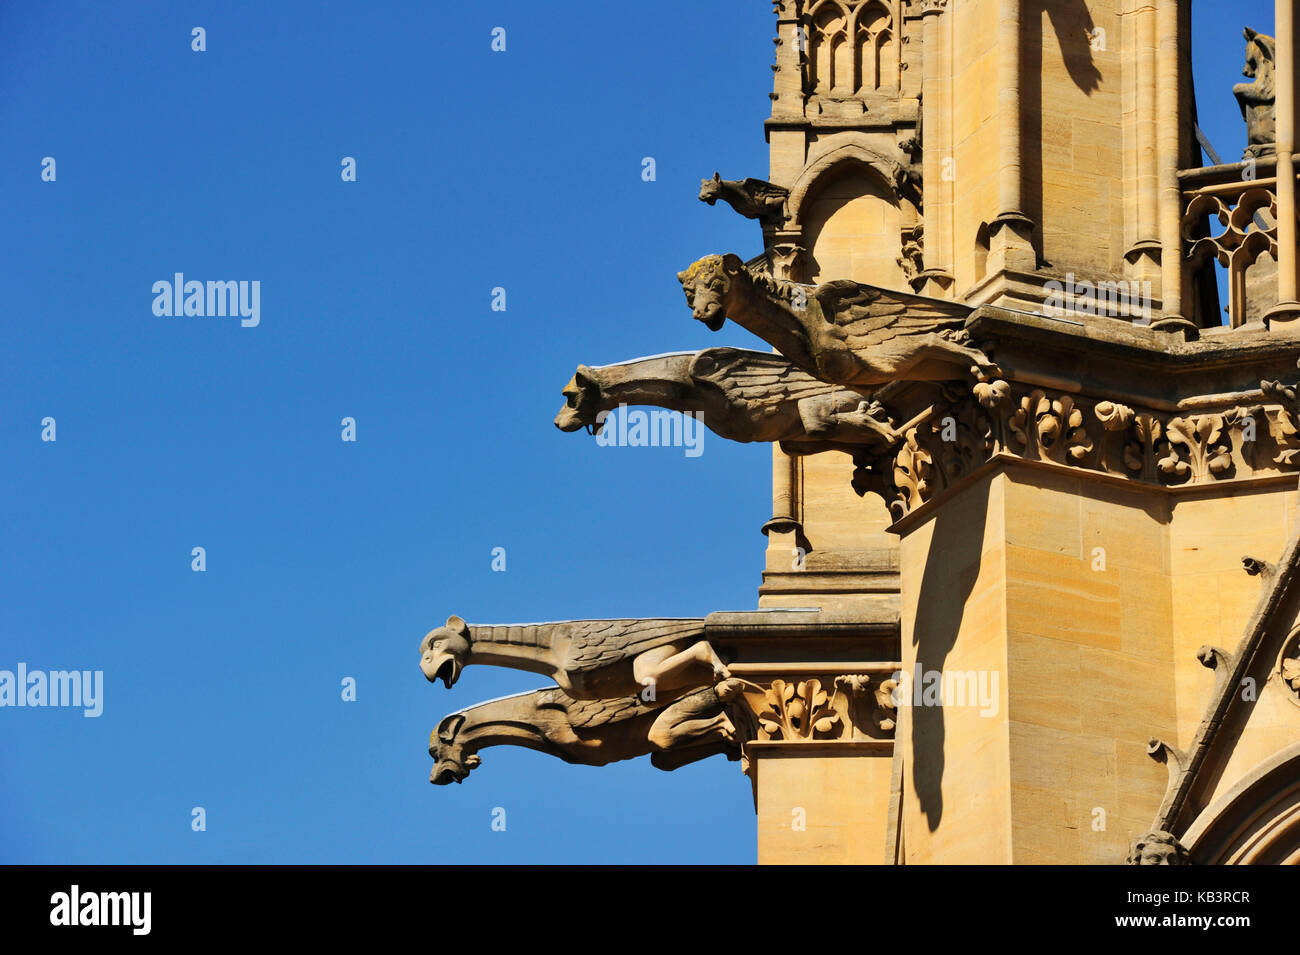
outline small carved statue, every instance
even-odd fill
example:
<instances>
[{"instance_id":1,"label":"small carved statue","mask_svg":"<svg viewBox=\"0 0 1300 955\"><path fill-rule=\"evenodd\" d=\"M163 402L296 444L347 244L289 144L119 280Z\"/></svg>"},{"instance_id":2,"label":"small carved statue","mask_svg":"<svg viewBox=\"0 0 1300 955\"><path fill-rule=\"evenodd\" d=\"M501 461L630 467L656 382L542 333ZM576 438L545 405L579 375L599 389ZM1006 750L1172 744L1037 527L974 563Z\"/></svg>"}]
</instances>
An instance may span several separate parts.
<instances>
[{"instance_id":1,"label":"small carved statue","mask_svg":"<svg viewBox=\"0 0 1300 955\"><path fill-rule=\"evenodd\" d=\"M1166 831L1153 831L1143 835L1133 842L1126 863L1130 865L1190 865L1190 858L1187 850L1174 835Z\"/></svg>"},{"instance_id":2,"label":"small carved statue","mask_svg":"<svg viewBox=\"0 0 1300 955\"><path fill-rule=\"evenodd\" d=\"M752 178L737 181L721 179L716 170L713 179L702 179L699 199L712 206L720 199L728 203L738 213L748 219L757 219L765 227L777 228L785 222L785 203L789 193L787 189L763 180Z\"/></svg>"},{"instance_id":3,"label":"small carved statue","mask_svg":"<svg viewBox=\"0 0 1300 955\"><path fill-rule=\"evenodd\" d=\"M695 318L717 332L729 318L766 341L801 369L822 381L864 391L892 381L944 381L972 374L981 381L1001 376L1000 370L985 353L972 346L964 327L970 306L842 280L812 287L750 272L737 255L709 255L677 274Z\"/></svg>"},{"instance_id":4,"label":"small carved statue","mask_svg":"<svg viewBox=\"0 0 1300 955\"><path fill-rule=\"evenodd\" d=\"M1246 41L1246 64L1242 73L1253 82L1237 84L1232 88L1247 124L1248 144L1244 154L1245 158L1274 155L1276 151L1275 77L1275 39L1246 27L1244 34Z\"/></svg>"}]
</instances>

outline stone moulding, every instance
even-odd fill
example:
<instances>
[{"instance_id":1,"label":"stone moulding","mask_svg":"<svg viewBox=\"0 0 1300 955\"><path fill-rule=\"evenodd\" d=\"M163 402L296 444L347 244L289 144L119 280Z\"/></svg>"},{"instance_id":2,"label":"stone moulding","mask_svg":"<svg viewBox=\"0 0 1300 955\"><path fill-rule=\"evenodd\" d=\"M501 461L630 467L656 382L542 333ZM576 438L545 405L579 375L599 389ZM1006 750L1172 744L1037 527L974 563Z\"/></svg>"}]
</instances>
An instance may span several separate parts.
<instances>
[{"instance_id":1,"label":"stone moulding","mask_svg":"<svg viewBox=\"0 0 1300 955\"><path fill-rule=\"evenodd\" d=\"M1292 680L1300 674L1300 668L1287 666L1288 661L1294 662L1300 640L1300 627L1290 625L1288 634L1278 639L1279 620L1285 613L1295 617L1296 585L1300 577L1300 533L1291 535L1276 565L1249 556L1242 561L1247 574L1262 576L1263 589L1237 649L1231 653L1207 644L1196 655L1203 665L1214 670L1215 684L1201 722L1188 749L1181 751L1163 739L1151 738L1147 752L1157 760L1167 763L1170 782L1152 825L1151 830L1187 836L1190 829L1204 824L1204 815L1189 819L1197 801L1193 796L1203 775L1212 776L1213 755L1221 736L1230 742L1232 733L1221 733L1233 721L1240 722L1254 705L1255 697L1246 698L1238 690L1252 673L1281 681L1294 703L1297 695ZM1197 839L1186 838L1187 845L1196 863ZM1277 657L1270 656L1270 646L1280 644ZM1261 673L1264 659L1269 661L1267 673Z\"/></svg>"}]
</instances>

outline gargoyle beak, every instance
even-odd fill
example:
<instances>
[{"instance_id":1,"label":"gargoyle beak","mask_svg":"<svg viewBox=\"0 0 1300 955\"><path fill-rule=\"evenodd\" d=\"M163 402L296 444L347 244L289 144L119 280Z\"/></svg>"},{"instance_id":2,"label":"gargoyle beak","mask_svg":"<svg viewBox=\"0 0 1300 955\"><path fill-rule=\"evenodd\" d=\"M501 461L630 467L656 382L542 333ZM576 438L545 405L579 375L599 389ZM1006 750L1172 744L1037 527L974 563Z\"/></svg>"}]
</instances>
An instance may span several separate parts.
<instances>
[{"instance_id":1,"label":"gargoyle beak","mask_svg":"<svg viewBox=\"0 0 1300 955\"><path fill-rule=\"evenodd\" d=\"M444 682L444 686L449 689L454 685L459 675L460 667L455 657L447 653L426 653L421 662L421 670L430 682L435 682L440 679Z\"/></svg>"}]
</instances>

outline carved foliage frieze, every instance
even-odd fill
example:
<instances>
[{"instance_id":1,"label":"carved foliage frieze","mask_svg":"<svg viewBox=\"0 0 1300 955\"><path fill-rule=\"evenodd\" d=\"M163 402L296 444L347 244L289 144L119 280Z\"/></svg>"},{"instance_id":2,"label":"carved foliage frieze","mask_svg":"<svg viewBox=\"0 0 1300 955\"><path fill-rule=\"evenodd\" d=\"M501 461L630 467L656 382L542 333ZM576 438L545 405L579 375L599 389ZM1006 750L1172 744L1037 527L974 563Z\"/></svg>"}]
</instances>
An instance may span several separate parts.
<instances>
[{"instance_id":1,"label":"carved foliage frieze","mask_svg":"<svg viewBox=\"0 0 1300 955\"><path fill-rule=\"evenodd\" d=\"M758 682L743 680L743 700L750 718L741 721L749 724L748 738L763 741L803 742L812 741L853 741L867 739L887 739L892 736L896 718L895 681L877 675L828 673L818 676L780 677Z\"/></svg>"},{"instance_id":2,"label":"carved foliage frieze","mask_svg":"<svg viewBox=\"0 0 1300 955\"><path fill-rule=\"evenodd\" d=\"M867 449L855 456L854 486L860 494L871 490L885 498L896 518L901 518L996 457L1011 458L1074 469L1084 469L1137 482L1168 487L1189 486L1300 470L1300 406L1295 389L1276 382L1262 382L1263 401L1179 413L1136 408L1122 402L995 380L977 382L969 391L950 385L936 386L933 404L900 429L901 440L895 447L883 450Z\"/></svg>"}]
</instances>

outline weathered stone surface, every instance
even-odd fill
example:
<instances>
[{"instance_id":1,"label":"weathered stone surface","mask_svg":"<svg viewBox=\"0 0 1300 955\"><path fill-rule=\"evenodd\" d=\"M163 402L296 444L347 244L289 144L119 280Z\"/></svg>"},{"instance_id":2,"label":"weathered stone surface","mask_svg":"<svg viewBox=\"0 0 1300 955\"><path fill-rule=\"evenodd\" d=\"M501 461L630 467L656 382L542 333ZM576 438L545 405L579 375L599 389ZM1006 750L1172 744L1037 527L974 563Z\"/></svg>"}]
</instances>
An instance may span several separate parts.
<instances>
[{"instance_id":1,"label":"weathered stone surface","mask_svg":"<svg viewBox=\"0 0 1300 955\"><path fill-rule=\"evenodd\" d=\"M825 382L863 389L895 381L944 380L972 374L984 378L999 375L999 370L986 355L970 345L962 328L970 310L958 304L839 280L812 287L749 272L736 255L711 255L678 274L694 316L713 331L719 331L728 318L767 341L801 369Z\"/></svg>"},{"instance_id":2,"label":"weathered stone surface","mask_svg":"<svg viewBox=\"0 0 1300 955\"><path fill-rule=\"evenodd\" d=\"M533 624L473 626L452 615L443 626L429 632L420 643L421 670L431 683L441 678L448 689L456 683L464 666L483 663L547 674L567 693L581 700L635 695L652 684L662 694L725 678L729 671L703 637L702 619L642 619L582 620Z\"/></svg>"},{"instance_id":3,"label":"weathered stone surface","mask_svg":"<svg viewBox=\"0 0 1300 955\"><path fill-rule=\"evenodd\" d=\"M601 367L580 366L563 391L567 402L554 421L563 432L586 428L598 433L605 414L624 405L650 405L681 412L699 414L704 424L721 437L740 442L780 442L791 451L853 450L864 445L891 445L898 437L882 409L851 390L832 387L802 371L779 355L729 348L716 348L699 352L670 354Z\"/></svg>"},{"instance_id":4,"label":"weathered stone surface","mask_svg":"<svg viewBox=\"0 0 1300 955\"><path fill-rule=\"evenodd\" d=\"M444 717L431 735L429 751L435 762L429 781L437 785L462 782L481 762L478 751L493 745L513 745L540 751L570 762L597 766L650 754L655 765L669 770L721 752L739 756L735 728L725 711L728 702L739 692L739 681L725 680L715 687L706 687L669 702L647 702L639 696L577 700L558 689L543 689L487 702Z\"/></svg>"},{"instance_id":5,"label":"weathered stone surface","mask_svg":"<svg viewBox=\"0 0 1300 955\"><path fill-rule=\"evenodd\" d=\"M1275 38L1258 33L1248 27L1244 31L1246 42L1246 64L1242 73L1253 82L1237 84L1232 88L1247 125L1248 144L1245 151L1247 158L1276 154L1275 69L1276 47Z\"/></svg>"},{"instance_id":6,"label":"weathered stone surface","mask_svg":"<svg viewBox=\"0 0 1300 955\"><path fill-rule=\"evenodd\" d=\"M758 219L764 226L776 228L783 224L786 218L784 209L789 193L788 189L763 180L748 178L738 181L721 179L720 174L716 172L712 178L702 180L699 199L712 206L720 199L728 204L739 214L749 219Z\"/></svg>"}]
</instances>

